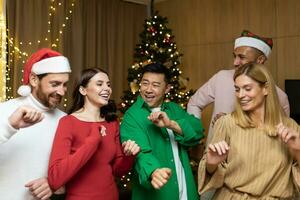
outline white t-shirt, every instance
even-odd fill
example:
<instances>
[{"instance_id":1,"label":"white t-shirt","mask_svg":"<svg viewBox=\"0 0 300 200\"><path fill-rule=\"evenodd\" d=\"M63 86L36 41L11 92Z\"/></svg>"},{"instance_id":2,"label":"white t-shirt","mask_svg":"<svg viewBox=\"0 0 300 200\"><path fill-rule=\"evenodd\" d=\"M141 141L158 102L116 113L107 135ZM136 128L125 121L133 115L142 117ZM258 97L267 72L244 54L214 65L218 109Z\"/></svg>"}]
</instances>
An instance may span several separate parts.
<instances>
[{"instance_id":1,"label":"white t-shirt","mask_svg":"<svg viewBox=\"0 0 300 200\"><path fill-rule=\"evenodd\" d=\"M167 129L169 136L172 148L173 155L176 171L177 178L179 190L179 200L187 200L187 195L186 180L184 170L181 161L179 157L179 153L177 141L175 139L173 131L171 129ZM155 112L160 111L160 107L156 108L154 108L153 107L152 112Z\"/></svg>"}]
</instances>

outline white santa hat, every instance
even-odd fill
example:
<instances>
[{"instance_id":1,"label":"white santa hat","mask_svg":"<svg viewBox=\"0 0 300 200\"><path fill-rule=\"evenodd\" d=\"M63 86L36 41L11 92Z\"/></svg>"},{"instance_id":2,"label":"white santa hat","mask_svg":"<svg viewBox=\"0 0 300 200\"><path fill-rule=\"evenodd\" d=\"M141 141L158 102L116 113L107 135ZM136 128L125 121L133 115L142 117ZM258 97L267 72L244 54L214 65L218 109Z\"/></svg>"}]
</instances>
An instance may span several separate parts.
<instances>
[{"instance_id":1,"label":"white santa hat","mask_svg":"<svg viewBox=\"0 0 300 200\"><path fill-rule=\"evenodd\" d=\"M18 94L22 96L26 96L30 95L31 91L31 87L29 85L29 78L31 73L33 73L37 75L49 73L69 73L72 71L71 70L68 59L60 54L60 53L55 51L48 48L43 48L31 55L31 56L27 61L24 67L23 78L23 85L20 86L18 90Z\"/></svg>"},{"instance_id":2,"label":"white santa hat","mask_svg":"<svg viewBox=\"0 0 300 200\"><path fill-rule=\"evenodd\" d=\"M241 33L241 37L237 38L235 41L234 49L238 47L245 46L247 46L255 48L259 50L268 58L271 52L272 46L273 46L273 42L271 38L264 38L254 34L249 31L245 30Z\"/></svg>"}]
</instances>

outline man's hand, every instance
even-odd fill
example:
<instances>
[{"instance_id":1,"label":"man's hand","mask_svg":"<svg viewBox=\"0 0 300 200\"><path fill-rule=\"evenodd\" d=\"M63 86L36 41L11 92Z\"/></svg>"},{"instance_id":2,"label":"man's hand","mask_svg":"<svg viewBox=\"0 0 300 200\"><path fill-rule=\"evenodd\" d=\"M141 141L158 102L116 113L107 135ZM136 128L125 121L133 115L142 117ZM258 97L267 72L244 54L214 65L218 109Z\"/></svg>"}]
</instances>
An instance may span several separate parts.
<instances>
[{"instance_id":1,"label":"man's hand","mask_svg":"<svg viewBox=\"0 0 300 200\"><path fill-rule=\"evenodd\" d=\"M126 156L136 155L138 152L139 154L140 148L141 147L137 146L139 145L134 142L136 141L128 140L122 143L123 151Z\"/></svg>"},{"instance_id":2,"label":"man's hand","mask_svg":"<svg viewBox=\"0 0 300 200\"><path fill-rule=\"evenodd\" d=\"M167 168L161 168L157 169L152 173L151 178L152 179L151 182L152 186L156 189L159 189L163 187L167 182L171 175L171 169Z\"/></svg>"},{"instance_id":3,"label":"man's hand","mask_svg":"<svg viewBox=\"0 0 300 200\"><path fill-rule=\"evenodd\" d=\"M48 200L52 194L52 190L51 190L49 185L48 182L47 178L43 177L45 178L34 179L36 180L31 181L24 186L27 187L33 196L37 198L37 199L44 200Z\"/></svg>"},{"instance_id":4,"label":"man's hand","mask_svg":"<svg viewBox=\"0 0 300 200\"><path fill-rule=\"evenodd\" d=\"M226 113L220 112L221 113L217 113L213 119L211 123L212 123L212 127L213 127L216 121L221 117L225 115L226 115Z\"/></svg>"},{"instance_id":5,"label":"man's hand","mask_svg":"<svg viewBox=\"0 0 300 200\"><path fill-rule=\"evenodd\" d=\"M182 131L179 125L174 121L169 119L168 115L165 112L161 111L151 113L148 117L148 119L157 126L161 128L167 128L172 130L179 134L182 134Z\"/></svg>"},{"instance_id":6,"label":"man's hand","mask_svg":"<svg viewBox=\"0 0 300 200\"><path fill-rule=\"evenodd\" d=\"M167 128L171 125L171 121L166 113L161 111L159 111L151 113L148 117L149 120L151 121L157 126L161 128Z\"/></svg>"},{"instance_id":7,"label":"man's hand","mask_svg":"<svg viewBox=\"0 0 300 200\"><path fill-rule=\"evenodd\" d=\"M9 118L8 120L11 126L16 129L24 128L30 126L39 122L44 118L42 113L35 109L29 106L21 106L17 109L16 109Z\"/></svg>"}]
</instances>

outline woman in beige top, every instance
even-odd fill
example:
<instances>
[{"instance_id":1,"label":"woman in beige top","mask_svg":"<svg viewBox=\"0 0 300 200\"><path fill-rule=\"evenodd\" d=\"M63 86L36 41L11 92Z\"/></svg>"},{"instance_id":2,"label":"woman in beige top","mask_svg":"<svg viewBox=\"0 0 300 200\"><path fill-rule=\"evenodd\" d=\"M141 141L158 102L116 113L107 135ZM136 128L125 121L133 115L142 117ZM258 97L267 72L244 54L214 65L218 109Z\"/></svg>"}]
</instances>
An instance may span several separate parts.
<instances>
[{"instance_id":1,"label":"woman in beige top","mask_svg":"<svg viewBox=\"0 0 300 200\"><path fill-rule=\"evenodd\" d=\"M201 194L212 189L217 189L213 199L231 199L244 200L261 199L265 200L280 199L294 199L299 188L300 184L300 128L295 121L285 116L279 104L274 82L270 74L264 66L257 64L246 64L238 69L235 73L234 77L237 102L235 111L219 119L214 126L214 134L211 144L208 145L206 153L200 162L198 173L199 194Z\"/></svg>"}]
</instances>

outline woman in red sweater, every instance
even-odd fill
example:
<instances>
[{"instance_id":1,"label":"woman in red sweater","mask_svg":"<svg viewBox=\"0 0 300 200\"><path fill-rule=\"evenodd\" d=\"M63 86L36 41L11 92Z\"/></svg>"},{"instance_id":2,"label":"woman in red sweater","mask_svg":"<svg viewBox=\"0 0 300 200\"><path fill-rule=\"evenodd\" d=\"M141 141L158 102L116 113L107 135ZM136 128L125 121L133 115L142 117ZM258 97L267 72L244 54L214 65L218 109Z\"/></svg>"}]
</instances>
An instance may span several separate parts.
<instances>
[{"instance_id":1,"label":"woman in red sweater","mask_svg":"<svg viewBox=\"0 0 300 200\"><path fill-rule=\"evenodd\" d=\"M55 190L65 185L66 190L66 200L118 200L118 190L114 180L114 175L121 176L130 170L134 161L134 157L140 150L139 146L133 141L129 140L123 143L121 148L119 136L119 125L116 114L116 107L113 101L109 100L112 92L108 75L105 71L97 68L91 68L83 71L81 76L73 92L73 98L74 102L67 116L60 119L56 133L49 162L48 179L50 187Z\"/></svg>"}]
</instances>

